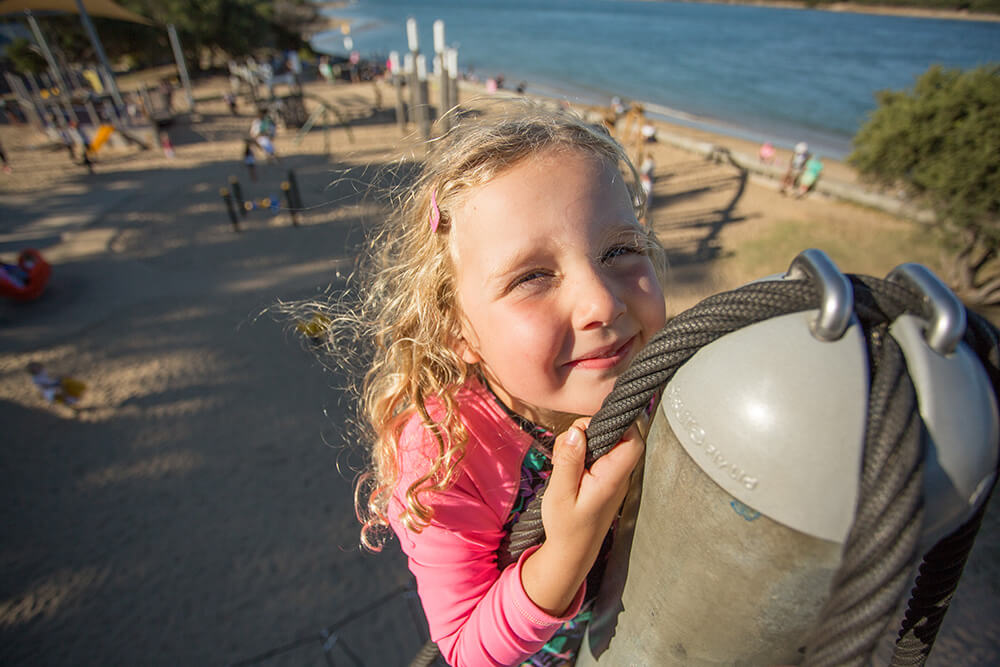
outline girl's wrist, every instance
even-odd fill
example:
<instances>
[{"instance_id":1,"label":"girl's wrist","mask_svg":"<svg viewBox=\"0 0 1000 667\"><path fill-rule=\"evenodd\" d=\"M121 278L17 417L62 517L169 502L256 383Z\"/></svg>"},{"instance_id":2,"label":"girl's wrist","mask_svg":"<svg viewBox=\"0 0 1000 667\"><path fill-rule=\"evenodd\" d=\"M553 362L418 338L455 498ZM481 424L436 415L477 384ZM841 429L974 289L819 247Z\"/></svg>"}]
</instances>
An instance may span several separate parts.
<instances>
[{"instance_id":1,"label":"girl's wrist","mask_svg":"<svg viewBox=\"0 0 1000 667\"><path fill-rule=\"evenodd\" d=\"M521 571L521 585L529 599L542 610L551 616L560 617L564 616L574 601L591 565L585 562L586 556L581 557L574 555L572 549L564 549L547 540L524 560Z\"/></svg>"}]
</instances>

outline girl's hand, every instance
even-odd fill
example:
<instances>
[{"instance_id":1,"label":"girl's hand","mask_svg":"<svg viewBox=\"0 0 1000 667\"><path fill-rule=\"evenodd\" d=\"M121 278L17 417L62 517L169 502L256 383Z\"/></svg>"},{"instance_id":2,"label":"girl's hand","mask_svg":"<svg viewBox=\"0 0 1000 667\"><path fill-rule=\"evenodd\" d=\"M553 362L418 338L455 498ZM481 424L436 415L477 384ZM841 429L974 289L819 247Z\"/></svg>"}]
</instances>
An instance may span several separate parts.
<instances>
[{"instance_id":1,"label":"girl's hand","mask_svg":"<svg viewBox=\"0 0 1000 667\"><path fill-rule=\"evenodd\" d=\"M586 470L584 464L586 449L585 431L590 419L580 419L556 439L553 454L553 468L542 504L542 518L547 538L541 547L527 558L522 568L522 584L526 593L540 608L555 616L562 616L570 605L597 556L604 538L617 514L628 488L630 475L642 456L645 444L636 425L631 426L618 444Z\"/></svg>"}]
</instances>

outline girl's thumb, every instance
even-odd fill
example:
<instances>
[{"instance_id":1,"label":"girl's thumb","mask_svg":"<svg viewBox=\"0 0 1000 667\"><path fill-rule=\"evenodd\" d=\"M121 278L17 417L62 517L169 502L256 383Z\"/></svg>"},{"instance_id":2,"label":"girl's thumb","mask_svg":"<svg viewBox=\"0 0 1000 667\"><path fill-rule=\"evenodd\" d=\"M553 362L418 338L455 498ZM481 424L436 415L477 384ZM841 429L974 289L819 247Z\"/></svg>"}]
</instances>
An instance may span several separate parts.
<instances>
[{"instance_id":1,"label":"girl's thumb","mask_svg":"<svg viewBox=\"0 0 1000 667\"><path fill-rule=\"evenodd\" d=\"M575 495L583 472L586 449L586 438L584 430L577 425L573 425L556 439L553 449L553 471L549 480L547 493L554 491L558 493L571 493Z\"/></svg>"}]
</instances>

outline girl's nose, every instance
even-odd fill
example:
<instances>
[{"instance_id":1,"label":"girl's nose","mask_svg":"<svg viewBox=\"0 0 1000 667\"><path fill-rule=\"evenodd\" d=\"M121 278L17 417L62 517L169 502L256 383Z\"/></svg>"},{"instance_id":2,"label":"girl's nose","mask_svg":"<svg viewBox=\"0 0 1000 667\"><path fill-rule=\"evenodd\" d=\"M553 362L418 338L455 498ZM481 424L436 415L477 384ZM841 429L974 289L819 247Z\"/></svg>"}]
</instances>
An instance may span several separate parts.
<instances>
[{"instance_id":1,"label":"girl's nose","mask_svg":"<svg viewBox=\"0 0 1000 667\"><path fill-rule=\"evenodd\" d=\"M625 303L620 297L613 281L604 276L597 270L591 269L581 273L577 286L572 297L574 301L574 329L583 330L608 326L627 310Z\"/></svg>"}]
</instances>

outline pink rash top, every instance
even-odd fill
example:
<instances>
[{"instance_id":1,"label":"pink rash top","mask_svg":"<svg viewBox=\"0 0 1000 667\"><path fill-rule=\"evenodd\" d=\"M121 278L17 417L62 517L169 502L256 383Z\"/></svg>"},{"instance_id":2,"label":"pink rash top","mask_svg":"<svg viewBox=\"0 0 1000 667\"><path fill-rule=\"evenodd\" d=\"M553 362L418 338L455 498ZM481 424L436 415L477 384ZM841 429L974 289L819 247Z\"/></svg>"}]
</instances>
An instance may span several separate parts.
<instances>
[{"instance_id":1,"label":"pink rash top","mask_svg":"<svg viewBox=\"0 0 1000 667\"><path fill-rule=\"evenodd\" d=\"M427 471L439 448L436 439L423 425L418 414L410 418L400 435L399 452L402 474L389 505L388 517L409 563L429 625L431 638L437 643L446 661L455 667L515 665L540 650L564 622L576 616L584 597L584 583L564 617L552 617L532 602L521 585L521 567L530 550L502 573L497 570L496 555L519 486L521 462L533 438L518 427L503 411L486 388L473 379L457 393L460 416L470 435L467 450L454 484L446 492L422 494L422 499L435 510L433 521L419 533L407 530L399 518L404 506L406 488ZM431 416L437 420L444 413L440 405L428 404Z\"/></svg>"}]
</instances>

